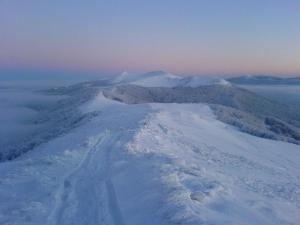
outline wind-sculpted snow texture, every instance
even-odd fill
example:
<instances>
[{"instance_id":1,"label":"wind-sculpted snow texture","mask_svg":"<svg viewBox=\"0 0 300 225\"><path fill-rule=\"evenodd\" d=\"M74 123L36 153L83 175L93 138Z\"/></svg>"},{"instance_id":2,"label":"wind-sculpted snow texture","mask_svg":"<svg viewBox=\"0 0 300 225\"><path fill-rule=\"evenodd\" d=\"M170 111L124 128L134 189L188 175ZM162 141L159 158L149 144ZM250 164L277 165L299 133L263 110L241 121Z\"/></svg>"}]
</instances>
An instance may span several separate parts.
<instances>
[{"instance_id":1,"label":"wind-sculpted snow texture","mask_svg":"<svg viewBox=\"0 0 300 225\"><path fill-rule=\"evenodd\" d=\"M164 203L162 209L165 217L169 219L168 224L299 224L300 219L299 214L300 201L299 184L300 161L299 146L255 137L238 131L216 120L208 106L198 105L159 104L151 106L158 111L149 116L141 130L136 134L134 139L128 146L130 152L137 155L148 155L149 161L159 168L160 178L164 185Z\"/></svg>"}]
</instances>

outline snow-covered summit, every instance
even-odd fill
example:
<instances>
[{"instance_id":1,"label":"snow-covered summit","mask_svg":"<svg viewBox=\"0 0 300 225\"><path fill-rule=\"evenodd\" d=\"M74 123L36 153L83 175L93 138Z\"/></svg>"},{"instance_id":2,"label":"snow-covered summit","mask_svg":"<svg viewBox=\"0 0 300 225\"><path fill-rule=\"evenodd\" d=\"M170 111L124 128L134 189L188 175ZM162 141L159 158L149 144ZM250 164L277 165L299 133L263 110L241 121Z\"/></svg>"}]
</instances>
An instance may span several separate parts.
<instances>
[{"instance_id":1,"label":"snow-covered summit","mask_svg":"<svg viewBox=\"0 0 300 225\"><path fill-rule=\"evenodd\" d=\"M122 73L114 79L113 83L128 84L133 84L146 87L174 87L180 85L181 82L183 78L179 76L173 75L173 74L162 71L152 71L154 72L150 72L142 74L131 74L127 72Z\"/></svg>"},{"instance_id":2,"label":"snow-covered summit","mask_svg":"<svg viewBox=\"0 0 300 225\"><path fill-rule=\"evenodd\" d=\"M176 87L180 86L187 87L196 87L208 85L216 85L214 84L222 85L226 85L226 86L230 85L230 82L220 78L205 76L193 76L185 77L176 75L163 71L153 71L148 73L140 74L131 74L125 71L115 78L113 82L119 84L132 84L145 87Z\"/></svg>"},{"instance_id":3,"label":"snow-covered summit","mask_svg":"<svg viewBox=\"0 0 300 225\"><path fill-rule=\"evenodd\" d=\"M232 84L228 81L224 79L219 79L216 83L216 84L226 86L231 86Z\"/></svg>"},{"instance_id":4,"label":"snow-covered summit","mask_svg":"<svg viewBox=\"0 0 300 225\"><path fill-rule=\"evenodd\" d=\"M143 78L132 83L140 86L149 87L173 87L177 86L181 84L183 78L179 76L174 75L163 71L158 71L154 72L146 73L141 76Z\"/></svg>"},{"instance_id":5,"label":"snow-covered summit","mask_svg":"<svg viewBox=\"0 0 300 225\"><path fill-rule=\"evenodd\" d=\"M127 83L132 81L138 79L137 75L132 74L127 72L128 71L124 71L113 80L113 83Z\"/></svg>"}]
</instances>

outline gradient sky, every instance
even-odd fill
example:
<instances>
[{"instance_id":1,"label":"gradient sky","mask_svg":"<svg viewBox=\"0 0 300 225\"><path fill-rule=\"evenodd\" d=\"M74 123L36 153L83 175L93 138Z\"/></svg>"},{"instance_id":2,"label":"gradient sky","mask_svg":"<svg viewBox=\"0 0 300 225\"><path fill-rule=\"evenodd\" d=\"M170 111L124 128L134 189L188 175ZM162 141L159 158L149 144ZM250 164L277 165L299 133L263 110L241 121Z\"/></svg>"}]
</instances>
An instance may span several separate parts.
<instances>
[{"instance_id":1,"label":"gradient sky","mask_svg":"<svg viewBox=\"0 0 300 225\"><path fill-rule=\"evenodd\" d=\"M175 73L184 74L227 74L231 75L246 74L300 75L300 0L294 0L150 0L102 0L0 0L0 69L22 69L88 71L115 73L125 70L133 72L142 72L154 70L164 70Z\"/></svg>"}]
</instances>

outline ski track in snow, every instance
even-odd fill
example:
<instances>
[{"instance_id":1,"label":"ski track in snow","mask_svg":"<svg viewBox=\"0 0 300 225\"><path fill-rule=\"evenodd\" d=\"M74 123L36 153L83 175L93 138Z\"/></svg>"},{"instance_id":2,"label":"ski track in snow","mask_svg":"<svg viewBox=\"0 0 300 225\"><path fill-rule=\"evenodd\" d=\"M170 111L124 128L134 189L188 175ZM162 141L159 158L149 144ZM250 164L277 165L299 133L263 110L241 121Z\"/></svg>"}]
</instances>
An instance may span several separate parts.
<instances>
[{"instance_id":1,"label":"ski track in snow","mask_svg":"<svg viewBox=\"0 0 300 225\"><path fill-rule=\"evenodd\" d=\"M124 224L119 208L112 181L110 179L109 169L110 165L110 152L117 139L117 134L112 135L109 131L107 131L97 137L94 145L90 146L84 158L76 168L65 178L64 178L59 191L57 192L55 208L49 220L49 225L64 224L101 224L103 221L103 217L107 217L101 210L105 193L107 193L108 202L110 211L109 212L113 220L114 224ZM74 205L77 205L76 209L73 209ZM99 196L103 196L100 199ZM84 196L79 196L84 194Z\"/></svg>"}]
</instances>

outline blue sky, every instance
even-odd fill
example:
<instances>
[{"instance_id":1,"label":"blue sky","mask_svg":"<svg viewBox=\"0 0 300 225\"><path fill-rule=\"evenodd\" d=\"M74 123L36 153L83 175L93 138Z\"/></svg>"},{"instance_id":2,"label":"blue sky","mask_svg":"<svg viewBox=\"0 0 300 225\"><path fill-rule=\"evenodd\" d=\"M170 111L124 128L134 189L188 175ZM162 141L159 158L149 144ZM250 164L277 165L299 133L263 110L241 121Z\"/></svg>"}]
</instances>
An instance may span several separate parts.
<instances>
[{"instance_id":1,"label":"blue sky","mask_svg":"<svg viewBox=\"0 0 300 225\"><path fill-rule=\"evenodd\" d=\"M65 71L111 73L117 73L125 70L135 72L143 72L153 70L166 70L174 73L207 75L230 74L257 74L300 75L300 1L294 0L247 0L218 0L164 0L141 1L134 0L110 1L48 0L0 0L0 70L28 70Z\"/></svg>"}]
</instances>

